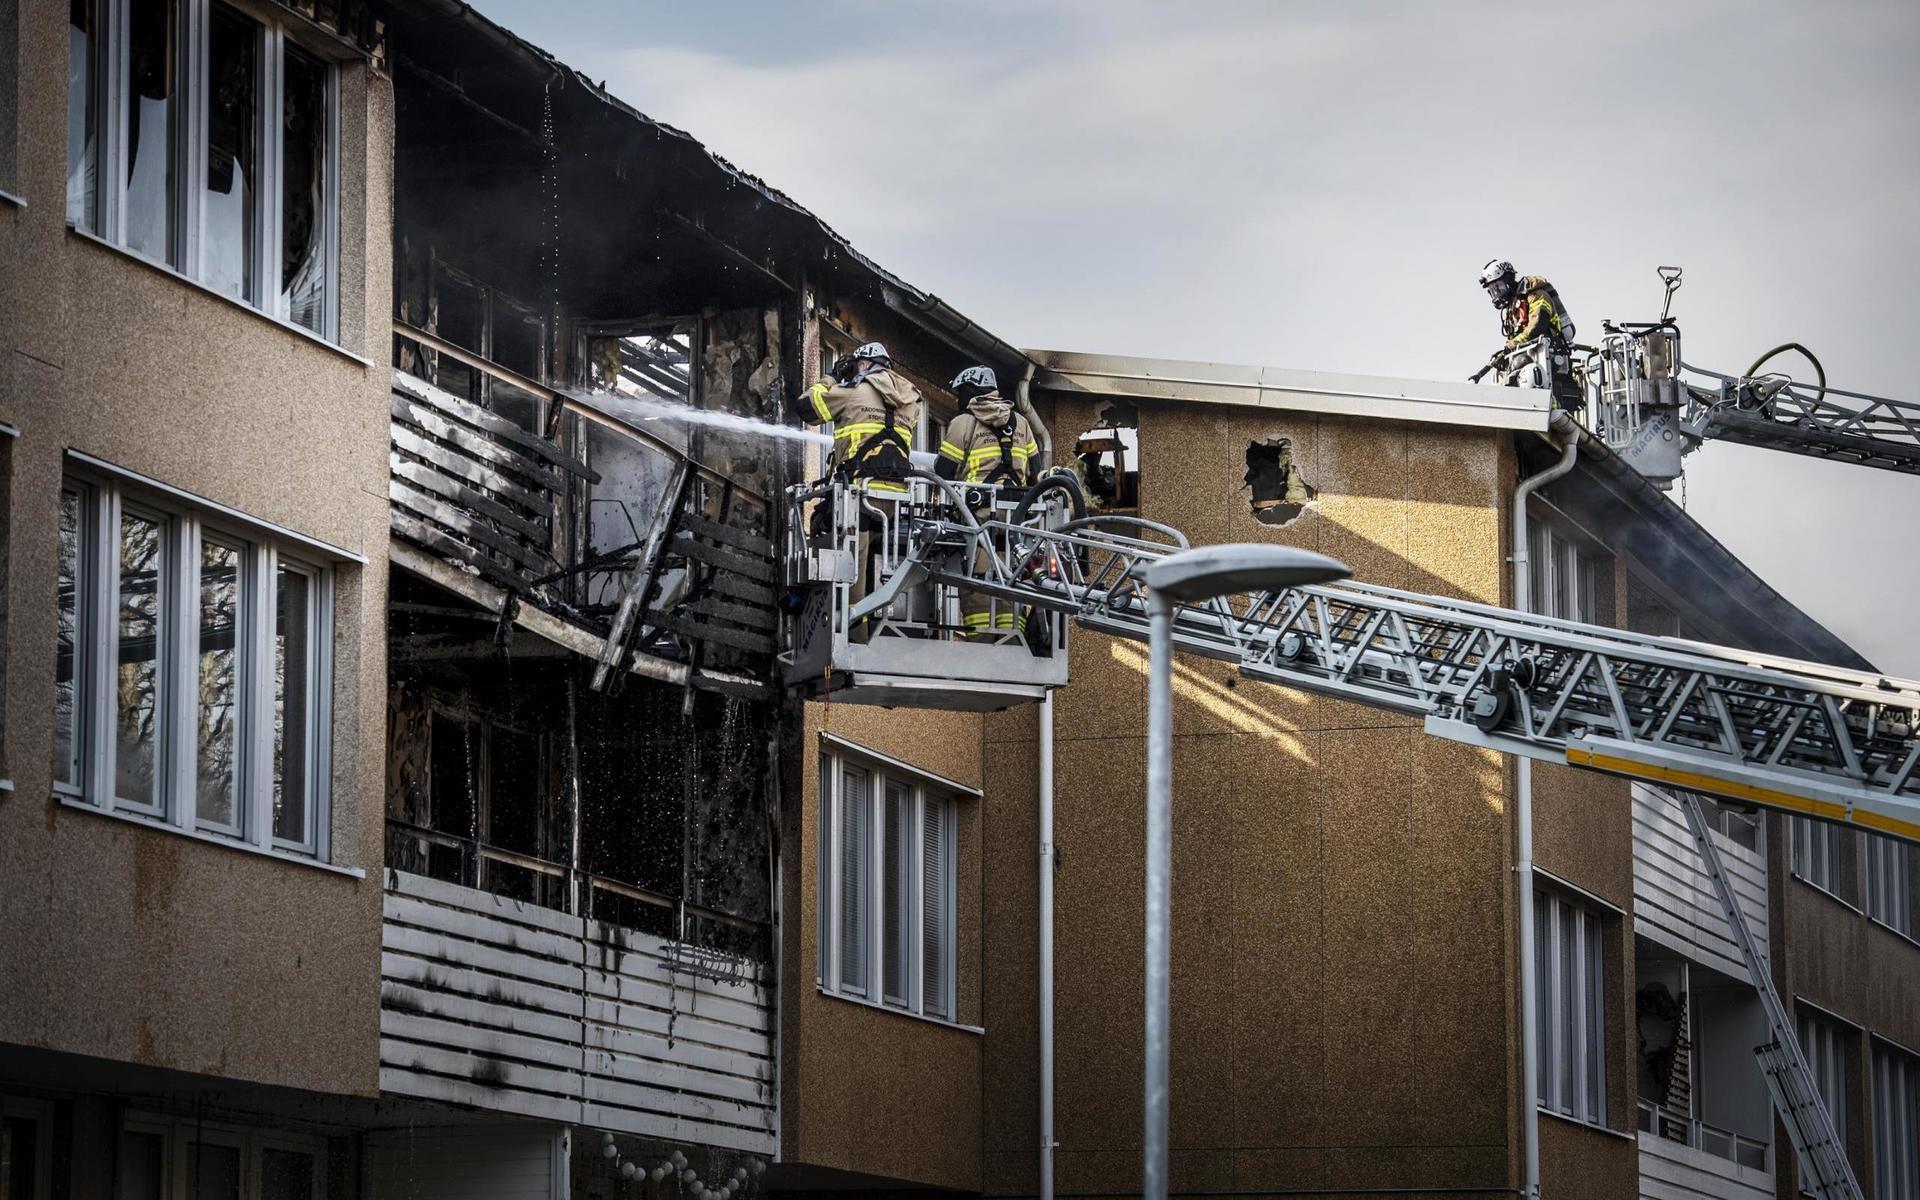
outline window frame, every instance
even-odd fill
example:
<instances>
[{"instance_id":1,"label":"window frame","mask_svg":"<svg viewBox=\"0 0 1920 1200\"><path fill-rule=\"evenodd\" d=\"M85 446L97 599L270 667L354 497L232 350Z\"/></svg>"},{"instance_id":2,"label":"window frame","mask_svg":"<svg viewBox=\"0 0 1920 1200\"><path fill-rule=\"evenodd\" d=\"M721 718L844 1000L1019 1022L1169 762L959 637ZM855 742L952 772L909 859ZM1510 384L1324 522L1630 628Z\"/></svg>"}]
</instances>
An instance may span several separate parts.
<instances>
[{"instance_id":1,"label":"window frame","mask_svg":"<svg viewBox=\"0 0 1920 1200\"><path fill-rule=\"evenodd\" d=\"M158 1137L161 1150L161 1177L158 1183L160 1200L173 1200L191 1195L187 1177L192 1143L232 1147L239 1152L239 1195L242 1200L254 1200L261 1196L264 1154L268 1149L307 1154L316 1164L309 1200L325 1200L328 1188L328 1144L326 1136L222 1121L205 1121L198 1117L168 1117L152 1112L138 1111L125 1114L115 1134L114 1164L115 1196L121 1196L125 1180L121 1153L122 1139L129 1133Z\"/></svg>"},{"instance_id":2,"label":"window frame","mask_svg":"<svg viewBox=\"0 0 1920 1200\"><path fill-rule=\"evenodd\" d=\"M1870 1054L1873 1124L1872 1149L1875 1193L1886 1198L1914 1194L1920 1187L1920 1056L1883 1038L1871 1039ZM1906 1139L1897 1146L1890 1141L1895 1119L1904 1116Z\"/></svg>"},{"instance_id":3,"label":"window frame","mask_svg":"<svg viewBox=\"0 0 1920 1200\"><path fill-rule=\"evenodd\" d=\"M1612 614L1613 553L1550 506L1541 503L1529 507L1525 534L1528 540L1530 608L1534 614L1589 625L1604 625ZM1558 601L1558 592L1564 583L1571 600L1571 612Z\"/></svg>"},{"instance_id":4,"label":"window frame","mask_svg":"<svg viewBox=\"0 0 1920 1200\"><path fill-rule=\"evenodd\" d=\"M52 1194L53 1105L47 1100L10 1095L0 1096L0 1118L28 1120L34 1123L34 1177L29 1194L16 1200L49 1200Z\"/></svg>"},{"instance_id":5,"label":"window frame","mask_svg":"<svg viewBox=\"0 0 1920 1200\"><path fill-rule=\"evenodd\" d=\"M958 792L935 779L896 763L822 744L817 830L820 874L816 885L816 984L823 993L929 1021L965 1028L958 1018ZM867 908L856 957L864 969L864 984L848 984L843 899L848 856L842 834L849 773L865 778L862 873ZM944 859L936 899L944 911L938 914L937 995L930 995L927 965L926 837L930 821L938 822L937 851ZM894 898L887 897L887 818L890 793L904 793L907 809ZM888 989L886 931L890 902L904 898L904 913L897 926L905 993L892 995Z\"/></svg>"},{"instance_id":6,"label":"window frame","mask_svg":"<svg viewBox=\"0 0 1920 1200\"><path fill-rule=\"evenodd\" d=\"M1602 1129L1614 1129L1610 1120L1607 946L1609 915L1542 881L1535 881L1535 928L1524 935L1536 938L1537 971L1535 1009L1527 1018L1535 1022L1540 1049L1535 1102L1541 1111ZM1561 952L1571 927L1575 949L1563 959ZM1559 1098L1563 1083L1570 1087L1571 1101L1563 1106ZM1577 1050L1569 1045L1572 1030L1580 1034Z\"/></svg>"},{"instance_id":7,"label":"window frame","mask_svg":"<svg viewBox=\"0 0 1920 1200\"><path fill-rule=\"evenodd\" d=\"M1912 852L1906 843L1883 835L1864 833L1862 847L1865 910L1871 919L1910 940L1914 939L1914 920Z\"/></svg>"},{"instance_id":8,"label":"window frame","mask_svg":"<svg viewBox=\"0 0 1920 1200\"><path fill-rule=\"evenodd\" d=\"M167 192L171 212L166 255L158 258L129 245L127 92L129 88L130 0L89 0L93 29L88 44L88 100L92 107L94 196L76 221L70 196L66 210L69 227L336 346L341 339L341 74L339 58L318 40L303 36L297 26L246 0L167 0L174 48L168 133L172 175ZM251 128L258 174L248 210L256 241L247 267L251 283L239 297L216 286L208 278L204 187L209 153L210 31L216 4L257 25L256 108ZM320 64L326 73L319 253L323 274L319 329L296 324L282 302L282 269L285 52L291 45Z\"/></svg>"},{"instance_id":9,"label":"window frame","mask_svg":"<svg viewBox=\"0 0 1920 1200\"><path fill-rule=\"evenodd\" d=\"M79 807L267 853L322 864L330 861L335 567L305 547L220 511L208 512L165 491L87 465L71 456L60 490L80 496L80 544L75 562L74 781L53 778L54 795ZM156 666L154 804L131 803L117 795L117 681L120 591L119 534L126 513L164 521L158 594L161 598ZM236 693L234 824L224 825L200 818L197 787L200 654L200 549L207 540L240 549L235 658ZM279 839L273 830L272 653L278 573L283 564L308 577L305 784L307 800L302 839Z\"/></svg>"},{"instance_id":10,"label":"window frame","mask_svg":"<svg viewBox=\"0 0 1920 1200\"><path fill-rule=\"evenodd\" d=\"M1842 1147L1849 1145L1848 1126L1850 1115L1849 1040L1858 1036L1857 1028L1801 1000L1795 1010L1795 1036L1813 1079L1813 1084ZM1809 1192L1809 1180L1804 1163L1796 1162L1796 1181L1799 1192Z\"/></svg>"},{"instance_id":11,"label":"window frame","mask_svg":"<svg viewBox=\"0 0 1920 1200\"><path fill-rule=\"evenodd\" d=\"M1826 894L1850 908L1855 906L1845 893L1848 875L1845 838L1853 835L1853 831L1808 817L1789 814L1786 818L1788 831L1789 871L1793 878Z\"/></svg>"}]
</instances>

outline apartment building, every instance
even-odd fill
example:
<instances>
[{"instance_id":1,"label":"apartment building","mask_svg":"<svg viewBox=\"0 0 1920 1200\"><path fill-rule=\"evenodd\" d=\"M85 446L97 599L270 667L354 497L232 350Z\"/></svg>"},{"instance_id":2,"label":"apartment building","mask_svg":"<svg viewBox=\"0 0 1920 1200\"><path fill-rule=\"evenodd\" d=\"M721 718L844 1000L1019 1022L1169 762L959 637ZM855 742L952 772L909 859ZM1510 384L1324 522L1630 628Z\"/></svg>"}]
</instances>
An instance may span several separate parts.
<instances>
[{"instance_id":1,"label":"apartment building","mask_svg":"<svg viewBox=\"0 0 1920 1200\"><path fill-rule=\"evenodd\" d=\"M385 423L392 91L378 64L378 26L360 6L35 1L5 6L0 217L0 479L4 479L4 697L0 777L0 1059L10 1196L346 1195L352 1136L323 1106L377 1095L386 596Z\"/></svg>"},{"instance_id":2,"label":"apartment building","mask_svg":"<svg viewBox=\"0 0 1920 1200\"><path fill-rule=\"evenodd\" d=\"M1548 461L1545 402L1528 392L1021 350L869 260L798 203L455 1L79 0L1 5L0 202L0 682L0 1197L417 1198L950 1192L1019 1197L1037 1192L1038 683L926 688L890 709L784 677L787 486L819 475L819 447L755 428L806 425L792 398L840 353L879 339L929 401L921 448L956 411L944 381L984 362L1029 406L1056 461L1077 460L1099 502L1211 541L1276 541L1331 553L1367 582L1509 604L1512 488ZM1754 1062L1758 999L1671 796L1595 776L1536 770L1536 928L1518 929L1511 765L1494 753L1428 738L1412 719L1260 685L1196 660L1177 680L1174 1187L1189 1194L1509 1193L1522 1184L1521 1021L1542 1029L1542 1187L1550 1196L1792 1196L1798 1184ZM1077 631L1055 708L1059 1194L1126 1195L1138 1187L1145 652L1133 643ZM1909 848L1716 807L1716 837L1871 1197L1913 1196L1920 974ZM1845 665L1865 665L1601 446L1584 446L1576 471L1538 494L1527 527L1542 612ZM1541 947L1542 1009L1517 1012L1520 937Z\"/></svg>"}]
</instances>

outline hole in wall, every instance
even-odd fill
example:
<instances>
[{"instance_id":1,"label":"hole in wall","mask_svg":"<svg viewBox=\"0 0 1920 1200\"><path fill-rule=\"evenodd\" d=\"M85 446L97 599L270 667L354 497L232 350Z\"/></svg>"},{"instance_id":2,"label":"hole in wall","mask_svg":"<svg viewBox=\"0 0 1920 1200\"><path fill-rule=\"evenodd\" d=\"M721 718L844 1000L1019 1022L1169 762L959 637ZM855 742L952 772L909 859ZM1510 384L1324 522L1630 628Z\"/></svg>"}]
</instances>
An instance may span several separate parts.
<instances>
[{"instance_id":1,"label":"hole in wall","mask_svg":"<svg viewBox=\"0 0 1920 1200\"><path fill-rule=\"evenodd\" d=\"M1246 470L1244 481L1250 492L1250 509L1255 518L1263 524L1276 527L1286 525L1296 519L1317 496L1317 490L1308 484L1294 460L1290 438L1271 437L1249 443L1245 454Z\"/></svg>"},{"instance_id":2,"label":"hole in wall","mask_svg":"<svg viewBox=\"0 0 1920 1200\"><path fill-rule=\"evenodd\" d=\"M1139 456L1137 408L1127 404L1115 404L1103 410L1095 427L1076 438L1073 468L1080 477L1089 503L1094 507L1105 510L1138 509Z\"/></svg>"}]
</instances>

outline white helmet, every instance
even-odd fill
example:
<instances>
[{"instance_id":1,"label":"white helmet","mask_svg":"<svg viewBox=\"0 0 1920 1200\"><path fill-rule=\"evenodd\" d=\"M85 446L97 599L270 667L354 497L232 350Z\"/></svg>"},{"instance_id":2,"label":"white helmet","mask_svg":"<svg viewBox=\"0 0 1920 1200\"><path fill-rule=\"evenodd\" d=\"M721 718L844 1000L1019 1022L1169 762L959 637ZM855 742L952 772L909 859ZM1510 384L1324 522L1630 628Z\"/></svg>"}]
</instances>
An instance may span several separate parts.
<instances>
[{"instance_id":1,"label":"white helmet","mask_svg":"<svg viewBox=\"0 0 1920 1200\"><path fill-rule=\"evenodd\" d=\"M991 368L984 366L971 366L960 372L948 386L963 403L978 396L997 393L997 378Z\"/></svg>"},{"instance_id":2,"label":"white helmet","mask_svg":"<svg viewBox=\"0 0 1920 1200\"><path fill-rule=\"evenodd\" d=\"M1510 262L1496 259L1488 262L1483 269L1479 278L1479 284L1484 288L1490 287L1503 278L1511 278L1515 273L1515 268Z\"/></svg>"},{"instance_id":3,"label":"white helmet","mask_svg":"<svg viewBox=\"0 0 1920 1200\"><path fill-rule=\"evenodd\" d=\"M854 360L870 360L886 366L891 366L891 359L885 346L877 342L869 342L858 347L853 353Z\"/></svg>"}]
</instances>

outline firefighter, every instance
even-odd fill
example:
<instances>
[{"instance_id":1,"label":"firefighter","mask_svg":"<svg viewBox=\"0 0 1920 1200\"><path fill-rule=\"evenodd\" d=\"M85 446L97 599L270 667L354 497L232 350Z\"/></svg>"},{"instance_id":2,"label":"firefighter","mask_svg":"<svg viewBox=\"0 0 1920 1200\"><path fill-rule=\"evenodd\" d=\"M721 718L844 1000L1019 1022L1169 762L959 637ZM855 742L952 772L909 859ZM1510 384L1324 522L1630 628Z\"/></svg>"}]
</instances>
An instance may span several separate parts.
<instances>
[{"instance_id":1,"label":"firefighter","mask_svg":"<svg viewBox=\"0 0 1920 1200\"><path fill-rule=\"evenodd\" d=\"M861 502L855 581L849 594L854 603L866 596L872 585L875 533L891 534L900 501L905 495L913 439L923 402L915 386L893 370L885 345L870 341L835 363L832 380L817 381L809 390L810 405L819 421L833 425L834 444L829 473L852 485L851 494L865 499ZM814 532L825 533L826 509L816 510ZM853 640L866 641L871 627L863 625L849 633Z\"/></svg>"},{"instance_id":2,"label":"firefighter","mask_svg":"<svg viewBox=\"0 0 1920 1200\"><path fill-rule=\"evenodd\" d=\"M1575 336L1575 327L1554 286L1542 276L1517 277L1511 262L1491 259L1484 267L1479 280L1500 316L1506 352L1503 373L1510 383L1517 379L1522 366L1538 358L1556 400L1570 408L1580 407L1580 394L1572 377L1569 350Z\"/></svg>"},{"instance_id":3,"label":"firefighter","mask_svg":"<svg viewBox=\"0 0 1920 1200\"><path fill-rule=\"evenodd\" d=\"M1501 313L1502 331L1508 347L1515 347L1545 337L1563 346L1571 343L1575 331L1566 309L1553 285L1542 276L1517 277L1512 263L1501 260L1493 260L1487 263L1480 276L1480 284L1486 290L1493 305Z\"/></svg>"},{"instance_id":4,"label":"firefighter","mask_svg":"<svg viewBox=\"0 0 1920 1200\"><path fill-rule=\"evenodd\" d=\"M962 371L949 385L963 409L949 425L941 443L935 470L941 477L969 484L1022 488L1030 481L1031 467L1040 451L1031 426L999 393L995 373L987 366L973 366ZM986 641L1024 632L1024 612L1006 601L996 604L984 594L962 590L960 600L968 640ZM986 571L990 549L984 539L976 542L974 562L975 571Z\"/></svg>"}]
</instances>

